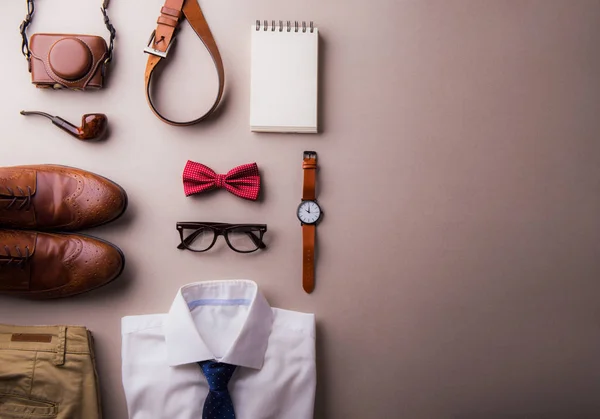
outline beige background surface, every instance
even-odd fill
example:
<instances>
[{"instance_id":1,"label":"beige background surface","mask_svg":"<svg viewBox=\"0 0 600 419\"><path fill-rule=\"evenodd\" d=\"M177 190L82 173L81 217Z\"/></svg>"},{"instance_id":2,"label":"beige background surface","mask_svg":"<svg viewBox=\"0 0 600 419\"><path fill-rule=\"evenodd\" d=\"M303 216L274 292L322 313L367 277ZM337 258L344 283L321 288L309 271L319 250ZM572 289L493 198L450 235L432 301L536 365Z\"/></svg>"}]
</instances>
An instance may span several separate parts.
<instances>
[{"instance_id":1,"label":"beige background surface","mask_svg":"<svg viewBox=\"0 0 600 419\"><path fill-rule=\"evenodd\" d=\"M81 167L111 178L128 190L131 205L124 219L91 233L114 242L125 251L128 263L122 279L104 289L70 300L37 303L0 298L0 322L23 324L83 324L95 332L106 419L127 418L120 378L120 318L124 315L165 312L180 285L197 280L248 278L257 281L273 306L316 313L318 320L318 419L427 418L600 418L600 140L600 56L600 2L592 0L486 1L343 1L201 0L224 58L228 84L222 112L214 120L189 129L169 127L152 116L143 97L144 46L158 16L162 0L114 0L109 12L119 32L109 88L97 93L39 91L30 85L25 61L19 52L18 26L25 13L25 0L4 0L0 16L0 35L2 40L1 165L56 163ZM257 135L249 132L249 26L256 19L315 20L322 34L322 135L316 136ZM174 115L192 115L214 91L214 76L201 45L186 26L159 95ZM320 159L319 194L326 216L319 228L318 286L312 296L300 290L300 229L294 213L302 190L301 154L304 149L317 149ZM202 256L177 250L177 220L268 223L269 251L250 255L237 255L223 246ZM260 203L245 202L224 192L185 199L180 176L187 159L203 162L220 172L256 160L263 174L264 197ZM100 1L38 0L38 14L31 30L105 34L98 8ZM106 112L112 124L112 136L103 144L85 144L69 138L42 119L27 119L17 114L20 109L39 109L78 122L84 112Z\"/></svg>"}]
</instances>

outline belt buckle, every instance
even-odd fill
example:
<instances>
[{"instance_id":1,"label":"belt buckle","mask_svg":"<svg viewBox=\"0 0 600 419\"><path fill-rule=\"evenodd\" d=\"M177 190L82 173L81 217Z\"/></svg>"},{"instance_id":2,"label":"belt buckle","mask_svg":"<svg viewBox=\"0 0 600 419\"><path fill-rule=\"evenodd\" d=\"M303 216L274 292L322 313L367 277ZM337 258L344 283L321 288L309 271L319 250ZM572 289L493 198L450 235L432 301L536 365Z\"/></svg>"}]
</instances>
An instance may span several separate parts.
<instances>
[{"instance_id":1,"label":"belt buckle","mask_svg":"<svg viewBox=\"0 0 600 419\"><path fill-rule=\"evenodd\" d=\"M147 47L144 48L144 53L157 56L162 58L166 58L171 48L175 41L175 36L173 36L169 45L166 50L167 51L161 51L151 47L151 45L155 45L155 38L156 30L154 30L150 36L149 40L148 41Z\"/></svg>"}]
</instances>

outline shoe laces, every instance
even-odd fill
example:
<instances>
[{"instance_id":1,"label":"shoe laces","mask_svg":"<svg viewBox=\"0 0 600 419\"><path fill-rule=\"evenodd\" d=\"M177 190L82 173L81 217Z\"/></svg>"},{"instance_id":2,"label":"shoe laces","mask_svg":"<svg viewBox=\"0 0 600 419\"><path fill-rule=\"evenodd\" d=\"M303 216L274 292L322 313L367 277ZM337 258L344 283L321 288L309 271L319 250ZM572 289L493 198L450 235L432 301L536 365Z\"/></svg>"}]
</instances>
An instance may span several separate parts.
<instances>
[{"instance_id":1,"label":"shoe laces","mask_svg":"<svg viewBox=\"0 0 600 419\"><path fill-rule=\"evenodd\" d=\"M5 185L5 187L9 194L9 199L12 198L11 202L4 209L9 209L13 208L19 210L29 210L31 206L31 200L32 192L30 187L28 185L26 193L22 188L17 186L16 188L20 195L17 195L13 189ZM22 200L22 202L16 207L17 200Z\"/></svg>"},{"instance_id":2,"label":"shoe laces","mask_svg":"<svg viewBox=\"0 0 600 419\"><path fill-rule=\"evenodd\" d=\"M0 270L4 266L8 266L13 265L19 267L20 269L24 269L26 264L29 260L31 256L30 250L28 246L25 246L25 252L23 252L19 246L15 245L14 247L17 253L17 256L13 256L8 245L3 246L5 254L0 253Z\"/></svg>"}]
</instances>

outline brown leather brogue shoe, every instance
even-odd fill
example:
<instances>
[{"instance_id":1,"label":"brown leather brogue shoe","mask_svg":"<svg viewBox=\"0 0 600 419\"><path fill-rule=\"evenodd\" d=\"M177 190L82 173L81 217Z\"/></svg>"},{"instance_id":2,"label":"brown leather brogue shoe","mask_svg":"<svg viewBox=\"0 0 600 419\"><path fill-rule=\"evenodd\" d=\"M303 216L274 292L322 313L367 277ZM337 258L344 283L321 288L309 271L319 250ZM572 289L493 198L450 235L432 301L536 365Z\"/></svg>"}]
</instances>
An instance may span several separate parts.
<instances>
[{"instance_id":1,"label":"brown leather brogue shoe","mask_svg":"<svg viewBox=\"0 0 600 419\"><path fill-rule=\"evenodd\" d=\"M0 294L5 294L42 299L65 297L82 293L102 286L116 279L120 274L124 266L124 258L122 252L114 245L91 237L73 234L59 234L12 230L0 230Z\"/></svg>"},{"instance_id":2,"label":"brown leather brogue shoe","mask_svg":"<svg viewBox=\"0 0 600 419\"><path fill-rule=\"evenodd\" d=\"M71 231L93 227L112 221L124 213L127 205L127 196L124 190L112 181L95 174L75 168L53 165L0 167L0 227L43 230L56 229Z\"/></svg>"}]
</instances>

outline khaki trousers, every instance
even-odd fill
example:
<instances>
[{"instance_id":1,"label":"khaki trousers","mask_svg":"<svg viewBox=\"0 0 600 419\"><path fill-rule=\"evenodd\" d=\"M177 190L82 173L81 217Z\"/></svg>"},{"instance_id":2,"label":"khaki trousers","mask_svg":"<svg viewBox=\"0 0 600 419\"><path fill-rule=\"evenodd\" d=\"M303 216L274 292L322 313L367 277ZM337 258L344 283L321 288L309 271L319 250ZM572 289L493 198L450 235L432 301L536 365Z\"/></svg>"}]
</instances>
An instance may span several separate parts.
<instances>
[{"instance_id":1,"label":"khaki trousers","mask_svg":"<svg viewBox=\"0 0 600 419\"><path fill-rule=\"evenodd\" d=\"M97 374L95 366L91 333L82 327L62 326L13 326L0 324L0 419L101 419L101 412Z\"/></svg>"}]
</instances>

